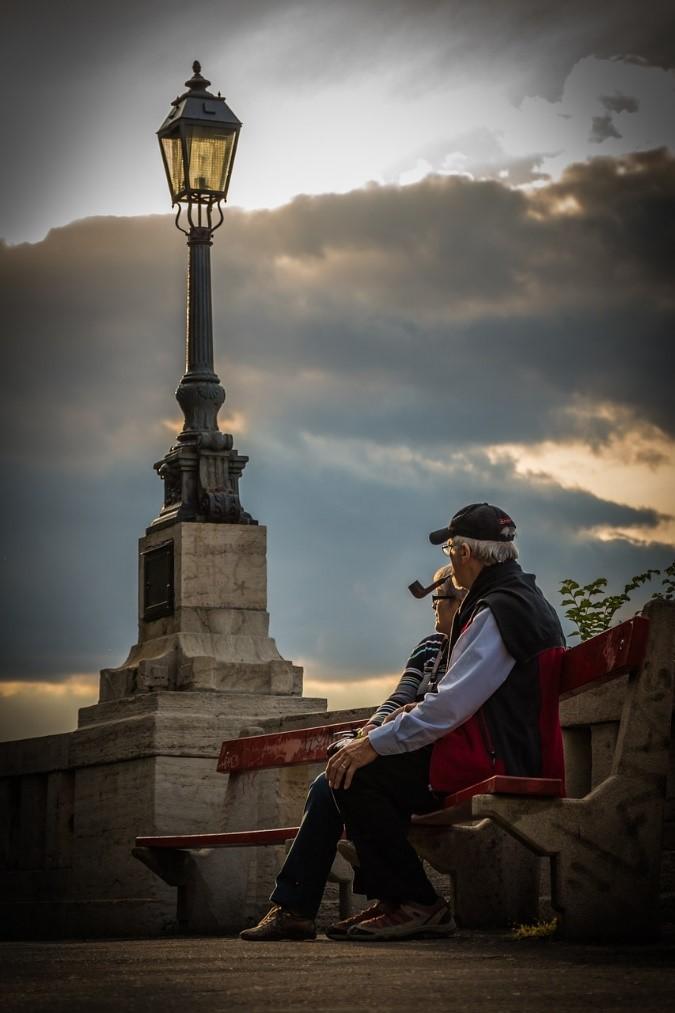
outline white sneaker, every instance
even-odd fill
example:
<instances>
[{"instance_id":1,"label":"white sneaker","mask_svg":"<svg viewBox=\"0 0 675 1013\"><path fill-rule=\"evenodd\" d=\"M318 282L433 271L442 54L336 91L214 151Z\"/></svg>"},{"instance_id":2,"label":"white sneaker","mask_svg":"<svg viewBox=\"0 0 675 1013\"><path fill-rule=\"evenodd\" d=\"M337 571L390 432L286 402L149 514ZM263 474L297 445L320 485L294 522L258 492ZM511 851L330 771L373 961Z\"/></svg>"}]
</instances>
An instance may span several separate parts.
<instances>
[{"instance_id":1,"label":"white sneaker","mask_svg":"<svg viewBox=\"0 0 675 1013\"><path fill-rule=\"evenodd\" d=\"M456 925L451 911L446 901L441 898L432 905L422 905L414 903L406 903L384 911L371 919L354 925L347 931L348 940L370 940L375 941L398 940L420 937L435 938L448 936L456 932Z\"/></svg>"}]
</instances>

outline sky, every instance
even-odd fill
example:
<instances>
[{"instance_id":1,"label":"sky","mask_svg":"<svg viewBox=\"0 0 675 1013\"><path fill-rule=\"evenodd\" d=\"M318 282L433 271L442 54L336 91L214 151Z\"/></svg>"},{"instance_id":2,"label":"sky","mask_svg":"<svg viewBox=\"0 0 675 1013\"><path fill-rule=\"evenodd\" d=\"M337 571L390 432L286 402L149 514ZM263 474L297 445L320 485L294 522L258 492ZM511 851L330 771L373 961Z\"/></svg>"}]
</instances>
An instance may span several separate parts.
<instances>
[{"instance_id":1,"label":"sky","mask_svg":"<svg viewBox=\"0 0 675 1013\"><path fill-rule=\"evenodd\" d=\"M675 16L669 3L439 2L200 3L187 19L174 1L99 6L77 2L9 2L0 54L8 100L0 112L12 155L1 162L0 281L5 382L2 401L4 630L0 672L0 740L73 729L78 707L96 702L98 669L121 664L136 638L136 545L161 504L161 485L153 470L182 423L173 392L182 370L186 246L173 224L155 133L195 60L244 123L224 221L213 246L215 364L228 395L219 422L250 460L241 482L243 506L268 527L271 632L284 656L304 666L306 695L327 696L331 706L375 704L387 694L414 643L431 630L431 604L412 600L405 588L415 576L427 582L443 558L426 537L467 501L495 501L517 520L521 560L559 609L559 581L607 576L613 590L647 567L663 568L675 555L673 363L675 188Z\"/></svg>"}]
</instances>

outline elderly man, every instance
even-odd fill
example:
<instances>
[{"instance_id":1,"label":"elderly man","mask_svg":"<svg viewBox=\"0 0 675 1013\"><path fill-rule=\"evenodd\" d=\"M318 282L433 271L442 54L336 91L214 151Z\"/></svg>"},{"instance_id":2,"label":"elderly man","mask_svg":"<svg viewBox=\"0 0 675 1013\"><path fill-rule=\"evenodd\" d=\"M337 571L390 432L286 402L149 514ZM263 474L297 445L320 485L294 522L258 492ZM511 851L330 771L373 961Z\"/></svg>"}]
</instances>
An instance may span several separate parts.
<instances>
[{"instance_id":1,"label":"elderly man","mask_svg":"<svg viewBox=\"0 0 675 1013\"><path fill-rule=\"evenodd\" d=\"M486 503L476 503L457 511L447 526L430 534L431 543L441 545L452 561L456 585L469 590L453 623L448 671L439 682L437 692L340 750L328 762L327 779L359 856L362 890L377 902L367 910L336 926L328 933L335 938L385 940L449 934L455 926L446 902L437 896L407 838L410 815L438 807L438 793L451 793L497 773L525 776L563 777L562 741L558 717L558 674L564 641L557 615L538 589L533 576L523 572L516 560L515 523L502 509Z\"/></svg>"}]
</instances>

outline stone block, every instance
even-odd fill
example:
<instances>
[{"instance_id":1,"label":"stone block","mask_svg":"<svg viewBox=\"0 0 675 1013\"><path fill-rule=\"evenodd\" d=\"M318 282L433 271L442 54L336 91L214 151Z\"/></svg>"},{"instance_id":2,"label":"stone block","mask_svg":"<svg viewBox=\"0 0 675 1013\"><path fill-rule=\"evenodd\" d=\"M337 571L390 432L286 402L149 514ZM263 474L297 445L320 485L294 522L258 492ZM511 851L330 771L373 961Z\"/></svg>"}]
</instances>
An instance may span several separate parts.
<instances>
[{"instance_id":1,"label":"stone block","mask_svg":"<svg viewBox=\"0 0 675 1013\"><path fill-rule=\"evenodd\" d=\"M267 593L266 574L266 528L262 526L198 523L178 523L157 531L153 531L139 540L139 616L143 616L144 574L144 552L171 539L174 545L174 579L175 609L242 609L265 610ZM141 625L151 626L155 623L144 623L141 618Z\"/></svg>"},{"instance_id":2,"label":"stone block","mask_svg":"<svg viewBox=\"0 0 675 1013\"><path fill-rule=\"evenodd\" d=\"M155 758L153 768L154 798L152 815L145 826L153 825L151 831L138 827L136 834L168 835L173 834L207 832L217 832L221 829L224 818L225 799L228 785L228 776L218 773L213 758L189 757L182 755L162 755Z\"/></svg>"},{"instance_id":3,"label":"stone block","mask_svg":"<svg viewBox=\"0 0 675 1013\"><path fill-rule=\"evenodd\" d=\"M596 723L619 721L626 693L628 681L628 676L624 676L599 686L588 689L560 703L560 719L562 727L567 727L575 725L590 725Z\"/></svg>"},{"instance_id":4,"label":"stone block","mask_svg":"<svg viewBox=\"0 0 675 1013\"><path fill-rule=\"evenodd\" d=\"M279 696L292 696L297 697L301 695L302 691L303 670L301 667L292 665L284 661L270 661L270 693Z\"/></svg>"}]
</instances>

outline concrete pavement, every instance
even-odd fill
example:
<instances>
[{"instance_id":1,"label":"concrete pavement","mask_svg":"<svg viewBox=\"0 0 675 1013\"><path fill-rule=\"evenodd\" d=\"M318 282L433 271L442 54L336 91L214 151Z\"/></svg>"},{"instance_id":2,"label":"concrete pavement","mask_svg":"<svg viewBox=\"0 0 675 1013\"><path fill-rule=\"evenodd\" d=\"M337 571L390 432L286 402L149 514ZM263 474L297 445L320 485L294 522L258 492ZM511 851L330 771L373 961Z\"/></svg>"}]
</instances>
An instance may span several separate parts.
<instances>
[{"instance_id":1,"label":"concrete pavement","mask_svg":"<svg viewBox=\"0 0 675 1013\"><path fill-rule=\"evenodd\" d=\"M555 941L516 941L504 934L460 932L450 940L389 944L332 942L323 937L310 943L245 943L233 938L189 938L0 943L0 1008L6 1013L129 1011L141 1013L207 1013L308 1011L344 1013L348 1011L420 1011L497 1011L501 1013L590 1011L597 1013L626 1010L661 1013L675 1008L675 932L656 945L615 947L571 945Z\"/></svg>"}]
</instances>

